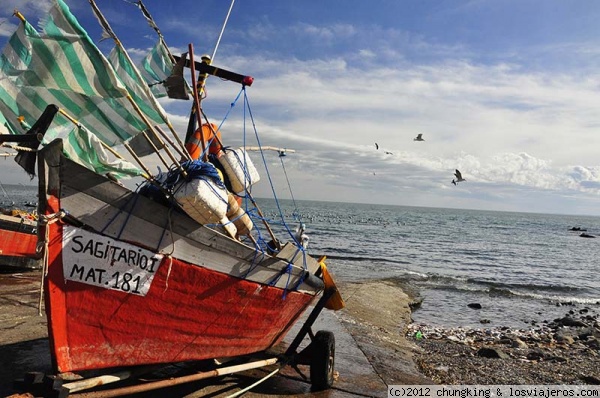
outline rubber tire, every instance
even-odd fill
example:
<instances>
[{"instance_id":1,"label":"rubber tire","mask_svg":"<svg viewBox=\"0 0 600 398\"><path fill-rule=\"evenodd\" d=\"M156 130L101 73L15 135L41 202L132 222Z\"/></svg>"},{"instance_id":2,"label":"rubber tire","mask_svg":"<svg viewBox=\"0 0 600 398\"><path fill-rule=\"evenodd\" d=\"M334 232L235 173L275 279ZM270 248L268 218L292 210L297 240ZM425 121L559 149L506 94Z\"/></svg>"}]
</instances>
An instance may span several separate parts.
<instances>
[{"instance_id":1,"label":"rubber tire","mask_svg":"<svg viewBox=\"0 0 600 398\"><path fill-rule=\"evenodd\" d=\"M315 336L311 344L310 378L313 391L319 391L328 389L333 386L334 378L335 352L335 337L333 333L329 331L318 331Z\"/></svg>"}]
</instances>

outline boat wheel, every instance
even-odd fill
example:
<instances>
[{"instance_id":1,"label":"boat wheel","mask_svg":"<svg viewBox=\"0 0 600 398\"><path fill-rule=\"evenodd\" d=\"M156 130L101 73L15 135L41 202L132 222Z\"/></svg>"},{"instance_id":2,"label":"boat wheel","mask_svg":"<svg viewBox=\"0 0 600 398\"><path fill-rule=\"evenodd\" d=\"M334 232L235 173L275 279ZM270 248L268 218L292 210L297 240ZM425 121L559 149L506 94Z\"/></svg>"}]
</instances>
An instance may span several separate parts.
<instances>
[{"instance_id":1,"label":"boat wheel","mask_svg":"<svg viewBox=\"0 0 600 398\"><path fill-rule=\"evenodd\" d=\"M313 390L316 391L324 390L329 388L333 385L334 377L335 349L335 338L333 333L329 331L318 331L312 341L310 368L310 378Z\"/></svg>"}]
</instances>

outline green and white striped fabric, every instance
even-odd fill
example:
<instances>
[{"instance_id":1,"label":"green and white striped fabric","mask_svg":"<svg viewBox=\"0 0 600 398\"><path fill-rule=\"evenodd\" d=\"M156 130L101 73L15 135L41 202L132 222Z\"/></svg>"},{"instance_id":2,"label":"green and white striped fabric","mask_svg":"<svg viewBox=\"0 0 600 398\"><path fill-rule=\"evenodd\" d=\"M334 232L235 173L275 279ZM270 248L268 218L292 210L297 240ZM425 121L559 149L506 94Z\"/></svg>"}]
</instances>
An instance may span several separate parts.
<instances>
[{"instance_id":1,"label":"green and white striped fabric","mask_svg":"<svg viewBox=\"0 0 600 398\"><path fill-rule=\"evenodd\" d=\"M2 113L0 111L0 134L14 134L12 128Z\"/></svg>"},{"instance_id":2,"label":"green and white striped fabric","mask_svg":"<svg viewBox=\"0 0 600 398\"><path fill-rule=\"evenodd\" d=\"M144 87L146 84L136 66L132 64L127 56L119 46L116 46L109 55L109 59L119 77L120 77L134 100L148 119L158 124L165 123L168 119L167 115L150 90Z\"/></svg>"},{"instance_id":3,"label":"green and white striped fabric","mask_svg":"<svg viewBox=\"0 0 600 398\"><path fill-rule=\"evenodd\" d=\"M139 70L135 65L112 29L109 23L99 9L94 0L89 0L93 11L103 31L103 38L111 38L115 40L116 44L109 56L109 60L115 71L122 81L135 102L147 118L155 123L161 123L170 124L166 113L153 94Z\"/></svg>"},{"instance_id":4,"label":"green and white striped fabric","mask_svg":"<svg viewBox=\"0 0 600 398\"><path fill-rule=\"evenodd\" d=\"M152 85L151 88L154 95L158 98L165 97L167 94L166 90L163 85L159 83L165 80L171 73L173 66L163 40L159 39L157 43L146 57L142 61L142 74L148 84Z\"/></svg>"},{"instance_id":5,"label":"green and white striped fabric","mask_svg":"<svg viewBox=\"0 0 600 398\"><path fill-rule=\"evenodd\" d=\"M128 94L126 87L117 75L110 63L95 45L62 0L55 0L42 32L38 33L27 21L23 22L7 43L0 58L0 110L6 117L13 130L18 131L13 122L20 114L31 124L38 118L48 104L54 104L64 109L77 119L109 146L113 146L131 138L147 127L133 109L127 98ZM53 128L61 127L69 123L64 117L56 117Z\"/></svg>"},{"instance_id":6,"label":"green and white striped fabric","mask_svg":"<svg viewBox=\"0 0 600 398\"><path fill-rule=\"evenodd\" d=\"M142 170L127 161L115 158L111 160L108 154L96 136L92 134L81 126L75 128L68 134L64 144L63 151L68 158L100 174L104 174L111 171L117 178L121 178L131 176L139 176L143 174Z\"/></svg>"}]
</instances>

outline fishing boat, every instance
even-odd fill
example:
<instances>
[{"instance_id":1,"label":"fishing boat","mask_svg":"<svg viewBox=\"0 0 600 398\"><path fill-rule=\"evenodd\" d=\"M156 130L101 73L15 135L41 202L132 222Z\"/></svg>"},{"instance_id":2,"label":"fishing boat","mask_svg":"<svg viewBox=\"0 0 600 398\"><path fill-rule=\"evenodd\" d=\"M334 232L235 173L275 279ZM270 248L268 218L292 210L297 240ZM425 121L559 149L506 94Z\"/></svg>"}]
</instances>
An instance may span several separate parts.
<instances>
[{"instance_id":1,"label":"fishing boat","mask_svg":"<svg viewBox=\"0 0 600 398\"><path fill-rule=\"evenodd\" d=\"M8 272L27 269L41 269L41 261L36 252L37 240L37 223L33 214L14 210L0 210L0 270L3 272Z\"/></svg>"},{"instance_id":2,"label":"fishing boat","mask_svg":"<svg viewBox=\"0 0 600 398\"><path fill-rule=\"evenodd\" d=\"M274 255L259 251L219 231L200 224L186 214L176 211L128 189L69 160L62 155L62 141L56 141L39 151L40 212L46 220L58 221L47 224L48 269L45 301L53 354L58 372L236 356L262 351L277 344L325 285L315 274L322 268L319 262L301 254L294 243L286 243Z\"/></svg>"},{"instance_id":3,"label":"fishing boat","mask_svg":"<svg viewBox=\"0 0 600 398\"><path fill-rule=\"evenodd\" d=\"M45 259L43 292L53 366L57 374L220 358L237 358L267 351L277 345L310 307L312 312L284 356L284 364L310 363L312 385L321 390L333 384L334 336L329 332L312 333L311 327L321 308L340 309L344 305L322 257L317 259L308 254L302 234L295 234L284 224L287 237L276 236L250 191L260 179L245 147L229 148L223 145L213 123L199 123L204 116L199 95L208 74L242 84L243 95L254 79L212 66L204 56L202 62L194 61L192 44L188 53L173 59L172 74L164 83L170 93L181 83L182 70L190 69L194 107L184 147L150 123L141 130L133 118L146 119L143 113L125 116L139 135L158 130L159 149L147 140L168 167L166 172L152 175L128 142L109 139L123 134L123 129L112 131L116 118L98 118L101 106L90 115L92 121L84 127L85 112L81 106L70 111L81 116L76 121L66 105L82 99L76 89L67 98L48 87L61 84L65 74L45 86L22 85L38 94L37 109L47 108L32 130L36 137L46 134L45 141L37 151L37 176L39 185L38 232ZM39 53L62 52L51 59L68 59L71 66L76 62L66 44L53 45L52 39L68 31L70 40L98 58L80 65L101 65L92 72L102 74L119 69L106 63L94 49L64 2L55 0L45 32L26 32L32 28L19 13L26 36L45 35L46 41L32 41L27 48L36 57L36 44L45 46ZM140 166L135 174L145 180L135 191L127 187L114 176L132 168L120 155L113 169L110 162L96 163L105 148L115 155L114 144L124 145ZM155 104L145 87L135 95L120 98L121 87L99 89L117 106L109 111L123 117L123 103L136 109ZM73 123L75 135L49 140L46 130ZM110 81L118 86L119 78L90 74L89 85ZM16 102L0 104L0 109L5 115L23 111ZM93 1L89 0L105 31L114 34ZM296 351L306 335L313 340L301 356ZM24 167L32 174L30 158ZM181 156L180 160L169 151L169 146ZM197 156L191 156L193 144L198 150ZM100 100L94 91L94 105ZM123 83L131 92L132 83ZM167 155L160 156L161 146Z\"/></svg>"},{"instance_id":4,"label":"fishing boat","mask_svg":"<svg viewBox=\"0 0 600 398\"><path fill-rule=\"evenodd\" d=\"M7 205L3 204L0 208L0 272L16 272L24 270L35 270L41 268L41 259L37 252L37 219L36 213L19 209L14 207L14 200ZM1 183L0 183L5 198L10 198L4 187ZM14 153L2 153L0 156L14 156Z\"/></svg>"}]
</instances>

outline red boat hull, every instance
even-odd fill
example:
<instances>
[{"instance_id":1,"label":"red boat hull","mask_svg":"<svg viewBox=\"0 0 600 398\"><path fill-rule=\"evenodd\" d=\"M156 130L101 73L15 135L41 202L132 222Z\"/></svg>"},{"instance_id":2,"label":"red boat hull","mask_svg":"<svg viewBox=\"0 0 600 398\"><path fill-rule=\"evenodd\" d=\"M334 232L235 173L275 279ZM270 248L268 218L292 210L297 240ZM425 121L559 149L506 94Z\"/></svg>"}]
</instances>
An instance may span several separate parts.
<instances>
[{"instance_id":1,"label":"red boat hull","mask_svg":"<svg viewBox=\"0 0 600 398\"><path fill-rule=\"evenodd\" d=\"M33 234L8 230L4 229L0 229L0 257L9 256L24 257L35 256L36 252L37 236Z\"/></svg>"},{"instance_id":2,"label":"red boat hull","mask_svg":"<svg viewBox=\"0 0 600 398\"><path fill-rule=\"evenodd\" d=\"M1 216L0 221L0 266L6 266L24 268L40 268L40 263L36 256L36 250L37 240L36 227L24 221L17 217Z\"/></svg>"},{"instance_id":3,"label":"red boat hull","mask_svg":"<svg viewBox=\"0 0 600 398\"><path fill-rule=\"evenodd\" d=\"M284 295L284 290L237 278L219 272L164 257L146 296L140 296L66 280L62 264L62 226L57 222L51 226L49 253L50 266L47 281L47 314L49 321L55 364L59 372L144 364L163 363L243 355L264 350L278 343L293 323L309 305L314 295L291 291Z\"/></svg>"}]
</instances>

